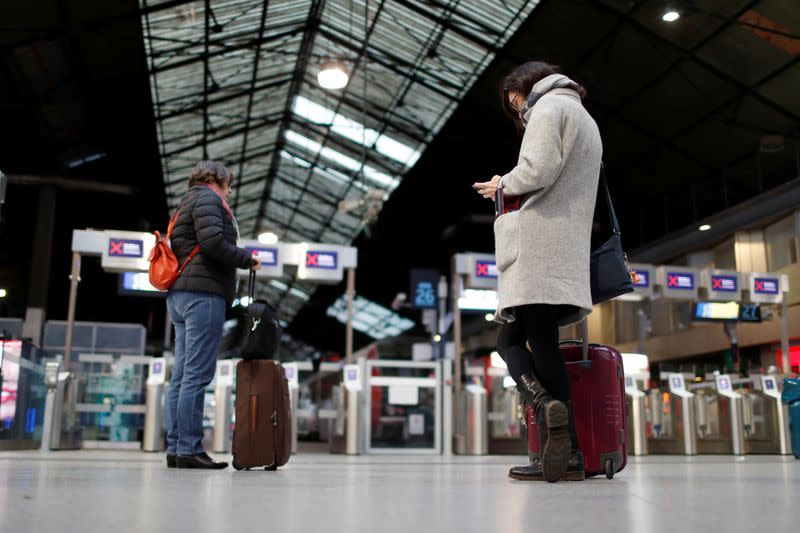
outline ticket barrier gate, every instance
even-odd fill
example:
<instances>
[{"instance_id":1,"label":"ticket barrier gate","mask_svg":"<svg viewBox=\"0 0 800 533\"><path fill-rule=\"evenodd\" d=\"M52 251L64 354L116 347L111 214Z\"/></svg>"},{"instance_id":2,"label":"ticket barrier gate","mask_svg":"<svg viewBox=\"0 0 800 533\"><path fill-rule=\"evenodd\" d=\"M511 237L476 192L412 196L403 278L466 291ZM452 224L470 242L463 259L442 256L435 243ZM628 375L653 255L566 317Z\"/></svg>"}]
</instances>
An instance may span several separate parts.
<instances>
[{"instance_id":1,"label":"ticket barrier gate","mask_svg":"<svg viewBox=\"0 0 800 533\"><path fill-rule=\"evenodd\" d=\"M630 375L625 375L625 383L627 410L627 448L629 454L639 456L648 454L647 425L647 395L638 388L635 377Z\"/></svg>"},{"instance_id":2,"label":"ticket barrier gate","mask_svg":"<svg viewBox=\"0 0 800 533\"><path fill-rule=\"evenodd\" d=\"M227 453L231 452L232 426L234 416L233 395L235 371L235 362L231 360L219 360L217 365L214 394L214 425L212 443L214 453Z\"/></svg>"},{"instance_id":3,"label":"ticket barrier gate","mask_svg":"<svg viewBox=\"0 0 800 533\"><path fill-rule=\"evenodd\" d=\"M45 402L45 411L41 449L45 451L54 450L73 450L82 448L82 432L77 413L77 383L72 372L63 370L60 356L56 361L46 362L44 380L47 390Z\"/></svg>"},{"instance_id":4,"label":"ticket barrier gate","mask_svg":"<svg viewBox=\"0 0 800 533\"><path fill-rule=\"evenodd\" d=\"M167 376L168 366L166 358L153 358L149 364L149 373L146 385L146 400L144 428L142 442L142 451L147 452L159 452L163 450L164 434L166 423L166 394L168 385Z\"/></svg>"},{"instance_id":5,"label":"ticket barrier gate","mask_svg":"<svg viewBox=\"0 0 800 533\"><path fill-rule=\"evenodd\" d=\"M361 358L357 364L347 365L342 369L342 385L333 387L333 409L337 415L333 421L329 444L329 451L333 454L361 455L366 450L365 430L364 383L365 361Z\"/></svg>"},{"instance_id":6,"label":"ticket barrier gate","mask_svg":"<svg viewBox=\"0 0 800 533\"><path fill-rule=\"evenodd\" d=\"M697 444L697 450L699 454L724 454L743 455L746 451L745 446L743 416L743 395L733 390L733 383L729 375L715 375L714 381L695 384L690 387L696 394L695 404L696 410Z\"/></svg>"},{"instance_id":7,"label":"ticket barrier gate","mask_svg":"<svg viewBox=\"0 0 800 533\"><path fill-rule=\"evenodd\" d=\"M671 454L694 455L698 454L698 445L695 418L695 394L687 390L683 374L666 374L667 386L667 391L656 389L651 390L649 396L649 415L650 419L648 427L647 444L648 452L652 454Z\"/></svg>"},{"instance_id":8,"label":"ticket barrier gate","mask_svg":"<svg viewBox=\"0 0 800 533\"><path fill-rule=\"evenodd\" d=\"M469 384L456 394L456 415L454 445L454 452L460 455L484 455L488 454L489 441L488 436L488 397L486 389L482 385Z\"/></svg>"},{"instance_id":9,"label":"ticket barrier gate","mask_svg":"<svg viewBox=\"0 0 800 533\"><path fill-rule=\"evenodd\" d=\"M788 406L781 403L781 393L779 389L779 377L775 375L759 375L736 381L734 385L744 385L747 389L738 391L743 393L743 417L745 452L749 454L770 454L791 455L792 453Z\"/></svg>"}]
</instances>

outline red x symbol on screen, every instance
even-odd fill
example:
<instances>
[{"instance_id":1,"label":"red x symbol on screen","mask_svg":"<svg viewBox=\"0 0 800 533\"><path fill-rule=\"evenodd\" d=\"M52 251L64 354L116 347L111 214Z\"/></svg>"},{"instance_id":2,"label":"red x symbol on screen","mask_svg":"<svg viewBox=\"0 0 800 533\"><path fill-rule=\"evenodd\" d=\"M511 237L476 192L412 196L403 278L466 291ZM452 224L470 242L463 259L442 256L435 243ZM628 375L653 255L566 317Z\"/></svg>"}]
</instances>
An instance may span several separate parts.
<instances>
[{"instance_id":1,"label":"red x symbol on screen","mask_svg":"<svg viewBox=\"0 0 800 533\"><path fill-rule=\"evenodd\" d=\"M713 281L713 289L716 290L721 289L723 288L722 283L723 280L720 278L714 278Z\"/></svg>"},{"instance_id":2,"label":"red x symbol on screen","mask_svg":"<svg viewBox=\"0 0 800 533\"><path fill-rule=\"evenodd\" d=\"M488 276L489 274L489 265L486 263L478 263L476 266L476 270L477 276Z\"/></svg>"},{"instance_id":3,"label":"red x symbol on screen","mask_svg":"<svg viewBox=\"0 0 800 533\"><path fill-rule=\"evenodd\" d=\"M319 254L317 253L311 254L313 253L307 253L306 258L306 266L319 266Z\"/></svg>"},{"instance_id":4,"label":"red x symbol on screen","mask_svg":"<svg viewBox=\"0 0 800 533\"><path fill-rule=\"evenodd\" d=\"M668 278L668 287L677 287L680 285L679 282L679 276L677 275L669 275Z\"/></svg>"},{"instance_id":5,"label":"red x symbol on screen","mask_svg":"<svg viewBox=\"0 0 800 533\"><path fill-rule=\"evenodd\" d=\"M109 255L123 255L123 249L124 241L114 241L110 241L110 246Z\"/></svg>"},{"instance_id":6,"label":"red x symbol on screen","mask_svg":"<svg viewBox=\"0 0 800 533\"><path fill-rule=\"evenodd\" d=\"M763 281L756 281L755 284L755 290L758 291L763 291L765 290L764 283Z\"/></svg>"}]
</instances>

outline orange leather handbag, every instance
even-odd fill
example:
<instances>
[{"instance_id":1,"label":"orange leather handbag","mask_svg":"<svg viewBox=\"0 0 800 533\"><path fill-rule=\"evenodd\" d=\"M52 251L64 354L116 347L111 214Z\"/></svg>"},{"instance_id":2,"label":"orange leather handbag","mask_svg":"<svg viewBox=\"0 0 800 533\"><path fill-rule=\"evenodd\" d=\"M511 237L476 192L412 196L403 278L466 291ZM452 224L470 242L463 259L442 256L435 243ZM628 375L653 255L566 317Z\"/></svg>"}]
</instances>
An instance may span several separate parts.
<instances>
[{"instance_id":1,"label":"orange leather handbag","mask_svg":"<svg viewBox=\"0 0 800 533\"><path fill-rule=\"evenodd\" d=\"M156 242L148 259L150 263L149 272L149 282L156 288L163 291L168 291L173 285L191 260L199 251L199 245L196 245L182 265L180 267L176 256L168 244L171 235L180 210L179 208L169 222L167 233L165 237L162 237L159 231L154 232L156 238Z\"/></svg>"}]
</instances>

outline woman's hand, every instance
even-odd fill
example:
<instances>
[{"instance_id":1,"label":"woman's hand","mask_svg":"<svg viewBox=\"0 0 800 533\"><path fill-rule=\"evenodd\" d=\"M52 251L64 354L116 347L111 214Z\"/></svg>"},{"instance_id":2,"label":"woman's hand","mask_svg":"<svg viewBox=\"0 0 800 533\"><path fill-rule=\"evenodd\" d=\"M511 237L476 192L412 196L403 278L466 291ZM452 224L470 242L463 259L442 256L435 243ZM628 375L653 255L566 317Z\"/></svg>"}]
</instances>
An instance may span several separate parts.
<instances>
[{"instance_id":1,"label":"woman's hand","mask_svg":"<svg viewBox=\"0 0 800 533\"><path fill-rule=\"evenodd\" d=\"M260 258L256 255L253 255L251 261L251 265L250 270L254 272L260 270L261 268L261 262Z\"/></svg>"},{"instance_id":2,"label":"woman's hand","mask_svg":"<svg viewBox=\"0 0 800 533\"><path fill-rule=\"evenodd\" d=\"M486 182L476 182L473 186L480 195L487 199L495 200L497 189L498 189L501 178L499 175L495 175L490 181Z\"/></svg>"}]
</instances>

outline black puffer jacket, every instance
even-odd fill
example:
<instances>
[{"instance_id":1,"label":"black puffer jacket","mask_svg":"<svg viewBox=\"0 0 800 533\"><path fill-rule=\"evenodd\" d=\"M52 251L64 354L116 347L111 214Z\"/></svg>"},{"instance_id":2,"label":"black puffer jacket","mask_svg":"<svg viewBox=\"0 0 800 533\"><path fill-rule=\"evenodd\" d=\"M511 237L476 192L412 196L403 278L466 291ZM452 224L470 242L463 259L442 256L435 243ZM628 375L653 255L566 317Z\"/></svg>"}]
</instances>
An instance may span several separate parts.
<instances>
[{"instance_id":1,"label":"black puffer jacket","mask_svg":"<svg viewBox=\"0 0 800 533\"><path fill-rule=\"evenodd\" d=\"M171 237L171 246L181 266L198 242L200 246L200 252L191 260L170 291L187 291L204 292L219 295L230 305L236 294L236 268L248 269L251 264L251 256L245 249L237 247L237 230L234 220L226 213L221 200L212 190L204 186L191 187L179 206L180 210Z\"/></svg>"}]
</instances>

